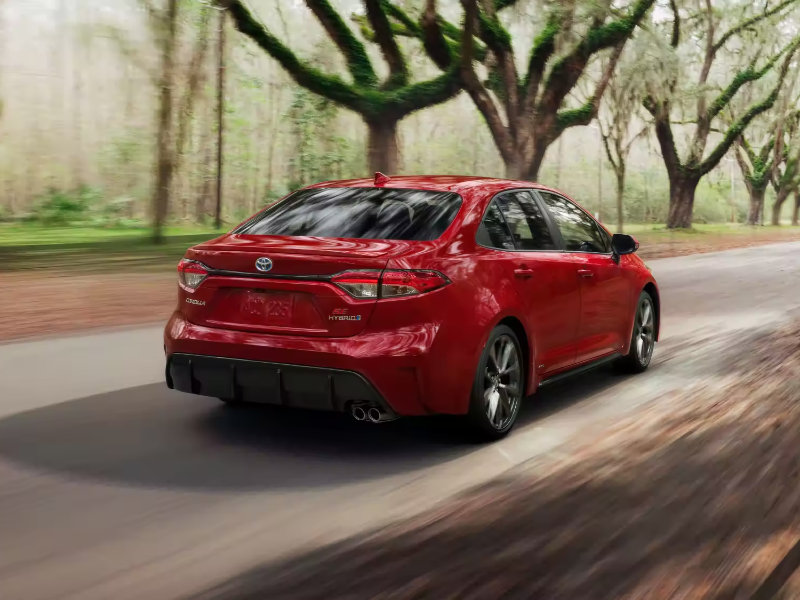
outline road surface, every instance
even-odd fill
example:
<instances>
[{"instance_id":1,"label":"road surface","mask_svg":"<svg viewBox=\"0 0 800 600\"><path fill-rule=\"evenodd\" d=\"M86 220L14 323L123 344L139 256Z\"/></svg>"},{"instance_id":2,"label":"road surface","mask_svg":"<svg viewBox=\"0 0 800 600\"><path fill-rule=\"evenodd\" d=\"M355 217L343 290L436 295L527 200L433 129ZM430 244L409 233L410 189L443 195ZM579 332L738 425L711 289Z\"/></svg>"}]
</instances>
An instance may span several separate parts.
<instances>
[{"instance_id":1,"label":"road surface","mask_svg":"<svg viewBox=\"0 0 800 600\"><path fill-rule=\"evenodd\" d=\"M226 410L217 401L170 391L164 385L160 326L0 345L0 598L30 600L56 598L84 599L173 598L197 593L258 564L348 536L424 510L469 487L485 481L522 462L553 453L567 453L584 435L601 433L621 417L697 379L725 378L727 357L746 350L748 337L783 321L800 309L800 242L653 261L651 265L662 287L663 341L657 346L652 369L642 376L620 377L606 369L546 388L525 404L519 425L509 438L489 446L467 445L449 432L450 420L407 420L380 426L357 423L340 416L264 409Z\"/></svg>"}]
</instances>

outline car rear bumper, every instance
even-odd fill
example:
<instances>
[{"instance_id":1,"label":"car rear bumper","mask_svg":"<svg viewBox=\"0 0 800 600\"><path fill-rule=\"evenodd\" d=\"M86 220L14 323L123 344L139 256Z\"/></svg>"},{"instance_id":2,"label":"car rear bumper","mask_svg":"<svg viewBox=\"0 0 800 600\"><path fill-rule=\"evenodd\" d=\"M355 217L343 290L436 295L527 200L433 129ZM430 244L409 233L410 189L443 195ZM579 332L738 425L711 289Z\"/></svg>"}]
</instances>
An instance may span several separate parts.
<instances>
[{"instance_id":1,"label":"car rear bumper","mask_svg":"<svg viewBox=\"0 0 800 600\"><path fill-rule=\"evenodd\" d=\"M164 337L167 360L167 384L188 393L339 411L348 410L351 401L373 403L395 417L450 412L452 402L441 393L428 387L430 365L437 361L430 356L436 329L423 324L415 328L403 328L392 331L368 332L345 338L321 338L265 334L214 328L193 324L176 312L167 324ZM436 401L432 406L425 397L433 397Z\"/></svg>"},{"instance_id":2,"label":"car rear bumper","mask_svg":"<svg viewBox=\"0 0 800 600\"><path fill-rule=\"evenodd\" d=\"M350 371L308 366L266 362L220 357L174 353L167 359L166 376L168 387L184 392L240 401L274 404L298 408L339 411L347 411L351 403L363 404L378 407L391 418L396 416L376 389L360 374Z\"/></svg>"}]
</instances>

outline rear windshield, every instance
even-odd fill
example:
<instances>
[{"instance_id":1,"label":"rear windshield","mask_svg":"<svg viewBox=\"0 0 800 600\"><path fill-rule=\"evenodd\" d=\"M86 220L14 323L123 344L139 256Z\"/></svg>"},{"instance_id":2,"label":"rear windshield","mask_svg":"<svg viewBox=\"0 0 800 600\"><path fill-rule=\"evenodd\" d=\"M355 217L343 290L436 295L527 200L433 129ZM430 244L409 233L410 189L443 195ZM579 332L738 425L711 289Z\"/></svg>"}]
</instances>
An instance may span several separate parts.
<instances>
[{"instance_id":1,"label":"rear windshield","mask_svg":"<svg viewBox=\"0 0 800 600\"><path fill-rule=\"evenodd\" d=\"M461 197L456 193L401 189L370 188L316 188L297 191L286 199L266 209L238 228L234 233L253 235L306 236L360 239L431 240L438 238L452 222L461 204Z\"/></svg>"}]
</instances>

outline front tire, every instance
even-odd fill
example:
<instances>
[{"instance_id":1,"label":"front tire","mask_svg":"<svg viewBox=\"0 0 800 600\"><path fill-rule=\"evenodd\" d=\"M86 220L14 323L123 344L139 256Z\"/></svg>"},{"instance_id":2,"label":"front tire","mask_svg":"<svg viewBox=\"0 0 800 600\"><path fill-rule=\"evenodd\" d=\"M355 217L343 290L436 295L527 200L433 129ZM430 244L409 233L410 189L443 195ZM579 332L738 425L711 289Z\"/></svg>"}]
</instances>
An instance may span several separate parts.
<instances>
[{"instance_id":1,"label":"front tire","mask_svg":"<svg viewBox=\"0 0 800 600\"><path fill-rule=\"evenodd\" d=\"M480 357L473 383L467 419L472 435L481 441L492 441L506 436L515 423L518 415L524 390L524 371L523 355L519 341L513 330L503 324L493 330Z\"/></svg>"},{"instance_id":2,"label":"front tire","mask_svg":"<svg viewBox=\"0 0 800 600\"><path fill-rule=\"evenodd\" d=\"M641 373L647 369L651 361L655 343L655 327L656 319L655 304L651 296L647 291L643 291L639 298L634 318L634 323L630 348L628 354L620 358L618 365L623 371L631 373Z\"/></svg>"}]
</instances>

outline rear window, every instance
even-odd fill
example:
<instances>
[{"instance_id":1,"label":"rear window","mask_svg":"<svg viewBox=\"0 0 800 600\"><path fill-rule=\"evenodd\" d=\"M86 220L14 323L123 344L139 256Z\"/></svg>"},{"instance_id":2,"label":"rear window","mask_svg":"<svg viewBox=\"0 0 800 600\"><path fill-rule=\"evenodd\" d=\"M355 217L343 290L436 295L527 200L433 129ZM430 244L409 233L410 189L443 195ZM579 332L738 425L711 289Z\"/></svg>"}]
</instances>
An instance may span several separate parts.
<instances>
[{"instance_id":1,"label":"rear window","mask_svg":"<svg viewBox=\"0 0 800 600\"><path fill-rule=\"evenodd\" d=\"M461 197L455 193L402 189L372 188L316 188L297 191L286 199L266 209L238 228L233 233L252 235L304 236L363 239L430 240L438 238L452 222L461 205Z\"/></svg>"}]
</instances>

